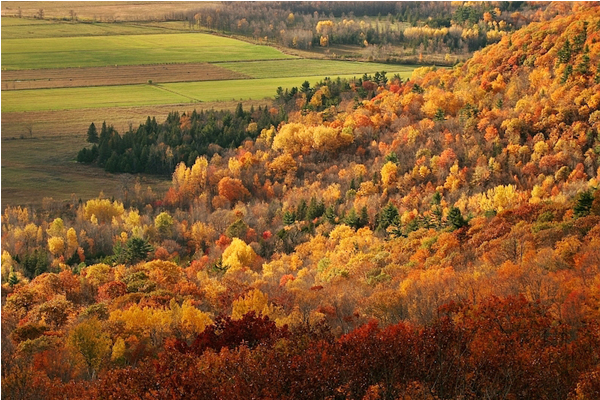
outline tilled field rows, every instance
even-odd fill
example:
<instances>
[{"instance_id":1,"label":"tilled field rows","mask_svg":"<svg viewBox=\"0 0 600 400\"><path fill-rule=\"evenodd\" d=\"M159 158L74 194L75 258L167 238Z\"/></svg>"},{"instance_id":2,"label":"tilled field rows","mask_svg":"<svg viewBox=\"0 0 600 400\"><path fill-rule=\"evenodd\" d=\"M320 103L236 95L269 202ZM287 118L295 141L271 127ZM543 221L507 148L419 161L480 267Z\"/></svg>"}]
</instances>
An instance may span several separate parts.
<instances>
[{"instance_id":1,"label":"tilled field rows","mask_svg":"<svg viewBox=\"0 0 600 400\"><path fill-rule=\"evenodd\" d=\"M184 64L171 64L149 65L117 66L78 68L44 69L31 70L3 71L1 90L15 90L78 87L122 85L127 84L158 83L226 80L250 78L248 76L213 64L203 63L188 63Z\"/></svg>"}]
</instances>

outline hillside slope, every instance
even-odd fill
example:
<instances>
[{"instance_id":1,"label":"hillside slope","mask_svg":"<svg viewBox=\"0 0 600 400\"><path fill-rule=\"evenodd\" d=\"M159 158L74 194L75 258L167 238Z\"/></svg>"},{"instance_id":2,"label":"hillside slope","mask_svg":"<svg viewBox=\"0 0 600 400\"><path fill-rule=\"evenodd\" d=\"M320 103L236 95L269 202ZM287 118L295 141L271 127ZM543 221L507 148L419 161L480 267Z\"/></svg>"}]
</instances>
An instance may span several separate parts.
<instances>
[{"instance_id":1,"label":"hillside slope","mask_svg":"<svg viewBox=\"0 0 600 400\"><path fill-rule=\"evenodd\" d=\"M575 5L573 14L523 28L451 70L418 69L408 82L380 73L353 81L327 80L318 86L278 92L277 107L234 113L171 114L162 125L149 118L134 135L156 139L151 156L155 162L168 161L175 167L171 189L162 199L140 185L124 186L122 200L99 199L34 211L9 207L2 218L2 393L10 397L49 398L188 398L227 399L266 398L299 399L467 398L596 399L600 385L600 166L600 5ZM179 162L174 156L219 130L236 135L242 145L230 149L207 143L207 155ZM105 156L113 145L135 153L140 145L104 126Z\"/></svg>"}]
</instances>

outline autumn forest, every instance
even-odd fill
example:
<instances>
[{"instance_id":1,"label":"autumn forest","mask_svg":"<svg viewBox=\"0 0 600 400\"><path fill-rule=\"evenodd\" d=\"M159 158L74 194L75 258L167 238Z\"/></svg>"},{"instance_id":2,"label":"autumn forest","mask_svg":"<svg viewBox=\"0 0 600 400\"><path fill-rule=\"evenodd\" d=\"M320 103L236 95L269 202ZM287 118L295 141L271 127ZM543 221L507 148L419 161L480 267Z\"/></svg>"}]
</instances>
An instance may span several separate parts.
<instances>
[{"instance_id":1,"label":"autumn forest","mask_svg":"<svg viewBox=\"0 0 600 400\"><path fill-rule=\"evenodd\" d=\"M102 195L89 201L73 199L54 207L5 207L2 217L2 396L13 399L600 399L600 5L593 3L551 3L533 19L500 36L454 67L420 66L409 79L382 71L350 79L333 77L276 91L272 104L225 111L172 111L164 121L149 115L146 122L120 132L109 121L88 121L87 146L78 153L77 162L113 173L168 175L171 183L164 193L135 181L117 198ZM485 15L491 27L515 14L504 6ZM297 12L313 3L292 3ZM444 20L440 10L433 17Z\"/></svg>"}]
</instances>

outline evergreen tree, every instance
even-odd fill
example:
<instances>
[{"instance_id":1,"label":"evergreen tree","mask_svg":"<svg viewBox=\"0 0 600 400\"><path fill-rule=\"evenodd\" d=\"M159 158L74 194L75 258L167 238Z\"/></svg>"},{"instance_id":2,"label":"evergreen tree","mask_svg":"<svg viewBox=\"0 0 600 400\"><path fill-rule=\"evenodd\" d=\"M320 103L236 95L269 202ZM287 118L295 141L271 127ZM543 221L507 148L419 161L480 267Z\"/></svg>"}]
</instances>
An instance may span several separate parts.
<instances>
[{"instance_id":1,"label":"evergreen tree","mask_svg":"<svg viewBox=\"0 0 600 400\"><path fill-rule=\"evenodd\" d=\"M316 198L312 197L308 207L306 218L311 221L313 220L320 217L324 214L325 210L325 207L323 201L317 202Z\"/></svg>"},{"instance_id":2,"label":"evergreen tree","mask_svg":"<svg viewBox=\"0 0 600 400\"><path fill-rule=\"evenodd\" d=\"M144 261L148 258L148 254L154 250L152 246L144 239L139 237L132 237L127 241L124 253L126 262L133 265L140 261Z\"/></svg>"},{"instance_id":3,"label":"evergreen tree","mask_svg":"<svg viewBox=\"0 0 600 400\"><path fill-rule=\"evenodd\" d=\"M361 210L360 217L360 223L361 227L363 227L369 225L370 222L369 219L368 211L366 206L363 206Z\"/></svg>"},{"instance_id":4,"label":"evergreen tree","mask_svg":"<svg viewBox=\"0 0 600 400\"><path fill-rule=\"evenodd\" d=\"M332 224L334 224L337 222L335 221L337 217L334 206L332 205L328 207L327 207L325 211L325 216L326 220Z\"/></svg>"},{"instance_id":5,"label":"evergreen tree","mask_svg":"<svg viewBox=\"0 0 600 400\"><path fill-rule=\"evenodd\" d=\"M11 287L17 284L18 284L19 280L17 276L14 271L11 270L8 280L8 283Z\"/></svg>"},{"instance_id":6,"label":"evergreen tree","mask_svg":"<svg viewBox=\"0 0 600 400\"><path fill-rule=\"evenodd\" d=\"M469 225L468 224L468 222L464 219L460 210L456 207L452 207L449 212L448 215L448 221L453 229L452 230L460 229L461 227Z\"/></svg>"},{"instance_id":7,"label":"evergreen tree","mask_svg":"<svg viewBox=\"0 0 600 400\"><path fill-rule=\"evenodd\" d=\"M308 207L306 202L303 198L298 205L296 209L296 218L298 221L302 221L306 219Z\"/></svg>"},{"instance_id":8,"label":"evergreen tree","mask_svg":"<svg viewBox=\"0 0 600 400\"><path fill-rule=\"evenodd\" d=\"M286 225L293 225L296 220L296 215L294 211L289 211L289 210L285 212L282 219L283 219L283 223Z\"/></svg>"},{"instance_id":9,"label":"evergreen tree","mask_svg":"<svg viewBox=\"0 0 600 400\"><path fill-rule=\"evenodd\" d=\"M87 142L92 143L98 143L99 139L98 133L94 123L92 122L89 127L87 133Z\"/></svg>"},{"instance_id":10,"label":"evergreen tree","mask_svg":"<svg viewBox=\"0 0 600 400\"><path fill-rule=\"evenodd\" d=\"M587 190L579 194L574 207L574 214L577 218L582 217L589 215L591 210L593 201L594 201L594 197L591 190Z\"/></svg>"},{"instance_id":11,"label":"evergreen tree","mask_svg":"<svg viewBox=\"0 0 600 400\"><path fill-rule=\"evenodd\" d=\"M352 208L348 214L344 219L344 223L349 226L355 229L359 228L360 226L360 220L354 208Z\"/></svg>"},{"instance_id":12,"label":"evergreen tree","mask_svg":"<svg viewBox=\"0 0 600 400\"><path fill-rule=\"evenodd\" d=\"M378 217L378 225L377 230L385 230L391 225L399 223L399 216L398 209L393 204L389 203L385 208L383 208Z\"/></svg>"}]
</instances>

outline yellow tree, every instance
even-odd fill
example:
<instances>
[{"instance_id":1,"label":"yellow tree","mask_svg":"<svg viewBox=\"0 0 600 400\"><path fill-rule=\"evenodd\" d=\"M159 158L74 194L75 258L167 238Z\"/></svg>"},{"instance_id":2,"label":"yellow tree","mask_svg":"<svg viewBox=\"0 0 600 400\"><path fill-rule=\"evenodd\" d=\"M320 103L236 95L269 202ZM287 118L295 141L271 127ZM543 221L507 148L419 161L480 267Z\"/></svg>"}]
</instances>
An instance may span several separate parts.
<instances>
[{"instance_id":1,"label":"yellow tree","mask_svg":"<svg viewBox=\"0 0 600 400\"><path fill-rule=\"evenodd\" d=\"M72 352L81 357L86 367L87 373L89 379L94 379L104 360L110 353L112 343L109 337L103 332L101 323L95 318L83 322L76 326L69 334L68 342Z\"/></svg>"},{"instance_id":2,"label":"yellow tree","mask_svg":"<svg viewBox=\"0 0 600 400\"><path fill-rule=\"evenodd\" d=\"M275 308L268 300L268 295L262 292L258 289L254 289L241 298L233 302L232 319L237 320L241 319L246 314L249 312L254 311L257 316L268 316L273 318Z\"/></svg>"},{"instance_id":3,"label":"yellow tree","mask_svg":"<svg viewBox=\"0 0 600 400\"><path fill-rule=\"evenodd\" d=\"M111 222L113 218L120 217L124 212L124 208L123 204L117 201L111 202L107 199L94 199L87 201L84 207L84 218L91 221L93 216L100 223L106 223Z\"/></svg>"},{"instance_id":4,"label":"yellow tree","mask_svg":"<svg viewBox=\"0 0 600 400\"><path fill-rule=\"evenodd\" d=\"M381 169L381 179L383 184L385 188L395 185L397 181L398 166L394 163L392 161L388 161Z\"/></svg>"},{"instance_id":5,"label":"yellow tree","mask_svg":"<svg viewBox=\"0 0 600 400\"><path fill-rule=\"evenodd\" d=\"M224 250L222 257L222 262L224 266L228 266L232 269L240 269L244 267L251 267L257 258L258 256L250 246L238 238L234 238L229 246Z\"/></svg>"}]
</instances>

